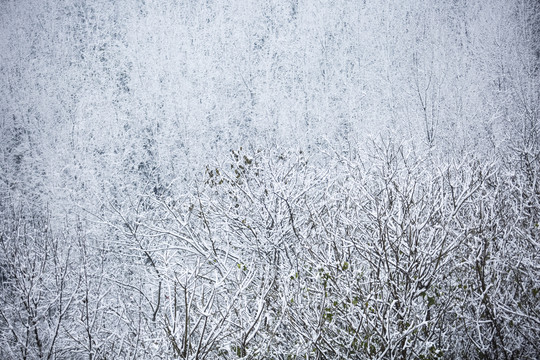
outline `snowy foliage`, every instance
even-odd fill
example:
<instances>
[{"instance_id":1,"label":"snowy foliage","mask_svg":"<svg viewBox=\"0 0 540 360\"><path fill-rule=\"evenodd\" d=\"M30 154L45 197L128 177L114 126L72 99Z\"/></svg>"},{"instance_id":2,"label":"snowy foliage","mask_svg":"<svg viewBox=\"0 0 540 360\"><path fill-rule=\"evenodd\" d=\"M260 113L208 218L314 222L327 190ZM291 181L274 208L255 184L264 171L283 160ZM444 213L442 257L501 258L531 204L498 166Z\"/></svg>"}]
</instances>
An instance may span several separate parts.
<instances>
[{"instance_id":1,"label":"snowy foliage","mask_svg":"<svg viewBox=\"0 0 540 360\"><path fill-rule=\"evenodd\" d=\"M540 24L540 7L534 0L400 1L160 1L0 0L0 359L540 359Z\"/></svg>"}]
</instances>

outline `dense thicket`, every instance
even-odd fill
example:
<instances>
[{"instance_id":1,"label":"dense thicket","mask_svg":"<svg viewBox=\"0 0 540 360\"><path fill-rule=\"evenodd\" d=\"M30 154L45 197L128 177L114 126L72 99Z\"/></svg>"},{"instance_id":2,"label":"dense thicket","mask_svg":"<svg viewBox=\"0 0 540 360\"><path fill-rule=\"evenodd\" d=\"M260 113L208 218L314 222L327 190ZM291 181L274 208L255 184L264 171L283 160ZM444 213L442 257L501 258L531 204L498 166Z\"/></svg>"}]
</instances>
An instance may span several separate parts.
<instances>
[{"instance_id":1,"label":"dense thicket","mask_svg":"<svg viewBox=\"0 0 540 360\"><path fill-rule=\"evenodd\" d=\"M488 160L471 155L449 161L414 152L407 146L377 140L364 151L346 154L330 152L316 162L301 152L260 150L255 152L232 151L229 161L209 166L203 178L181 193L154 188L119 199L110 199L93 219L108 228L105 239L79 232L77 237L51 231L46 213L28 219L23 208L5 207L2 225L2 293L0 311L2 318L2 356L10 358L104 358L151 357L176 358L399 358L468 358L533 359L538 357L540 294L540 204L539 161L519 162L512 151L503 160Z\"/></svg>"},{"instance_id":2,"label":"dense thicket","mask_svg":"<svg viewBox=\"0 0 540 360\"><path fill-rule=\"evenodd\" d=\"M536 1L442 1L432 4L419 1L183 1L0 1L0 269L0 358L10 359L480 359L540 359L540 87L540 10Z\"/></svg>"}]
</instances>

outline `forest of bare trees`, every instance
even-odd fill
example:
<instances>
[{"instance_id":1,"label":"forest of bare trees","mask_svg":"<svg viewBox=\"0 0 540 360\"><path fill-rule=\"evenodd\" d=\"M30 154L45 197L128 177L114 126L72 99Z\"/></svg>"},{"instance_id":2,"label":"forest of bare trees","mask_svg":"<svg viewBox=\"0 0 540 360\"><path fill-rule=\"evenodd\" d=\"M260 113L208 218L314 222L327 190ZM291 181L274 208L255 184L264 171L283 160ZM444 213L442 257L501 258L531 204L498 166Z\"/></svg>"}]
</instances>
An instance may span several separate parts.
<instances>
[{"instance_id":1,"label":"forest of bare trees","mask_svg":"<svg viewBox=\"0 0 540 360\"><path fill-rule=\"evenodd\" d=\"M356 1L342 0L196 1L106 0L2 0L0 12L0 359L540 359L540 15L540 4L533 0Z\"/></svg>"}]
</instances>

